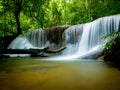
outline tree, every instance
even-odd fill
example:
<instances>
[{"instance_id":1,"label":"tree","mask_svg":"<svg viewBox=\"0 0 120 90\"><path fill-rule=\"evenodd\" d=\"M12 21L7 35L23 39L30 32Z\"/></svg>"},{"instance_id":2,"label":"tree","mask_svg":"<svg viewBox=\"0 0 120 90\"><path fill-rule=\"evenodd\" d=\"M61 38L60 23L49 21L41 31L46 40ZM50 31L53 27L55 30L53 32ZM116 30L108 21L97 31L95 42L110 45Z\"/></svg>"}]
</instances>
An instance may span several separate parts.
<instances>
[{"instance_id":1,"label":"tree","mask_svg":"<svg viewBox=\"0 0 120 90\"><path fill-rule=\"evenodd\" d=\"M20 17L20 13L22 9L22 0L14 0L14 2L15 8L14 6L15 10L14 12L17 24L18 35L21 34L22 34L22 30L21 29L19 17Z\"/></svg>"},{"instance_id":2,"label":"tree","mask_svg":"<svg viewBox=\"0 0 120 90\"><path fill-rule=\"evenodd\" d=\"M118 0L1 0L0 3L0 27L2 27L0 31L1 35L4 33L2 33L4 30L5 34L5 35L20 34L28 32L29 30L33 30L39 28L45 28L62 25L67 25L65 24L71 25L84 23L92 21L100 17L106 16L108 15L119 14L120 6L120 1Z\"/></svg>"},{"instance_id":3,"label":"tree","mask_svg":"<svg viewBox=\"0 0 120 90\"><path fill-rule=\"evenodd\" d=\"M22 0L11 0L13 1L9 0L4 0L2 3L4 12L1 14L3 14L5 18L4 19L4 24L6 28L5 27L5 31L7 28L9 31L10 27L9 28L10 21L12 26L13 23L12 23L15 19L16 21L16 23L14 26L16 27L15 25L18 25L17 26L17 30L18 34L22 34L22 30L21 30L19 18L21 10L22 10Z\"/></svg>"}]
</instances>

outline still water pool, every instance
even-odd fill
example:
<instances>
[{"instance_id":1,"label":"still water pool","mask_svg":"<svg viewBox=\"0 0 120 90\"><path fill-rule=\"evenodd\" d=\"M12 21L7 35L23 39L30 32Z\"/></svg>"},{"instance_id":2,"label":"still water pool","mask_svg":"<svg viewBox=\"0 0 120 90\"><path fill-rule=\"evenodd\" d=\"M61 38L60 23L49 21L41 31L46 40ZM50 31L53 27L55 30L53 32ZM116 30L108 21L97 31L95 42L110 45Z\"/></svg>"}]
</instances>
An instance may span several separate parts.
<instances>
[{"instance_id":1,"label":"still water pool","mask_svg":"<svg viewBox=\"0 0 120 90\"><path fill-rule=\"evenodd\" d=\"M120 71L119 71L115 68L104 62L96 60L78 60L80 59L69 61L70 60L66 61L62 60L63 61L51 61L45 60L38 58L32 58L26 57L28 58L23 57L19 57L17 58L12 58L4 59L0 60L0 90L120 90Z\"/></svg>"}]
</instances>

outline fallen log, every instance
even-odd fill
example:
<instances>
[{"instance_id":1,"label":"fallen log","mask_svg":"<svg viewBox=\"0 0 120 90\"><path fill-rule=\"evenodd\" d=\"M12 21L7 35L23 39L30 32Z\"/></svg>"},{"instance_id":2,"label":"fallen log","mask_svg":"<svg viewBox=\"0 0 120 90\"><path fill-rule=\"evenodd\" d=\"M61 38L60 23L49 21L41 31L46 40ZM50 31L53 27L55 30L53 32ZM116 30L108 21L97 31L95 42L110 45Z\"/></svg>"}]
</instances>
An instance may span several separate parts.
<instances>
[{"instance_id":1,"label":"fallen log","mask_svg":"<svg viewBox=\"0 0 120 90\"><path fill-rule=\"evenodd\" d=\"M56 53L60 52L66 48L67 47L61 47L61 48L54 50L45 49L43 52L40 52L36 54L31 54L31 57L48 57L52 55L47 53Z\"/></svg>"},{"instance_id":2,"label":"fallen log","mask_svg":"<svg viewBox=\"0 0 120 90\"><path fill-rule=\"evenodd\" d=\"M0 49L0 54L34 54L32 53L36 54L39 52L35 50L25 49Z\"/></svg>"},{"instance_id":3,"label":"fallen log","mask_svg":"<svg viewBox=\"0 0 120 90\"><path fill-rule=\"evenodd\" d=\"M64 46L60 48L55 50L50 50L48 49L44 52L49 53L56 53L60 52L66 48L65 46Z\"/></svg>"},{"instance_id":4,"label":"fallen log","mask_svg":"<svg viewBox=\"0 0 120 90\"><path fill-rule=\"evenodd\" d=\"M48 47L47 48L39 49L31 49L33 48L29 49L0 49L0 54L38 54L42 52L49 53L57 53L65 49L67 47L62 47L56 50L49 50Z\"/></svg>"}]
</instances>

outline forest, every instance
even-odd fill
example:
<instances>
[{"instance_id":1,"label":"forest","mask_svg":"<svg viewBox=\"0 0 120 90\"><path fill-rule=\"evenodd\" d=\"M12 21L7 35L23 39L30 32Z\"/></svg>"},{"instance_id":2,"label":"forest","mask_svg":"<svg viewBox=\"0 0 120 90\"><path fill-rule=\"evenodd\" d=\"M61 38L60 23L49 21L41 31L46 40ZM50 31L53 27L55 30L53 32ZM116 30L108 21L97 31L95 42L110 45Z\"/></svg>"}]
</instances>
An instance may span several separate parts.
<instances>
[{"instance_id":1,"label":"forest","mask_svg":"<svg viewBox=\"0 0 120 90\"><path fill-rule=\"evenodd\" d=\"M111 15L119 14L120 6L120 0L0 0L0 36L12 35L16 35L23 34L31 30L34 30L38 28L50 28L55 26L70 25L74 25L89 22L101 17Z\"/></svg>"},{"instance_id":2,"label":"forest","mask_svg":"<svg viewBox=\"0 0 120 90\"><path fill-rule=\"evenodd\" d=\"M69 26L81 24L93 21L101 17L119 14L120 12L120 0L0 0L0 37L11 36L16 36L21 34L25 34L26 32L34 30L40 28L44 29L45 28L50 28L58 26L64 26L68 25ZM106 44L104 50L104 55L105 55L104 59L112 61L116 63L119 63L119 60L114 60L114 58L119 58L120 56L120 52L119 48L120 42L120 30L117 31L119 32L114 32L111 34L107 35L107 37L111 36L112 35L117 35L117 38L115 38L111 41Z\"/></svg>"},{"instance_id":3,"label":"forest","mask_svg":"<svg viewBox=\"0 0 120 90\"><path fill-rule=\"evenodd\" d=\"M0 90L120 90L120 0L0 0Z\"/></svg>"}]
</instances>

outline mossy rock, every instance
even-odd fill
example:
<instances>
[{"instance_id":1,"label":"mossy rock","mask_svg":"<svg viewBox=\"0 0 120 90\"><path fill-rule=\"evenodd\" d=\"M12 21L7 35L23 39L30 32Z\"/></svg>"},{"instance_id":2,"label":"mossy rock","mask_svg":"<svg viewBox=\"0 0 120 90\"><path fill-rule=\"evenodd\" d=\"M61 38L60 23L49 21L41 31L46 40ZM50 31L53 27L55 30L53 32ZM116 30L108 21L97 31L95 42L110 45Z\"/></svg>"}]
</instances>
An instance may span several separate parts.
<instances>
[{"instance_id":1,"label":"mossy rock","mask_svg":"<svg viewBox=\"0 0 120 90\"><path fill-rule=\"evenodd\" d=\"M119 68L120 68L120 59L119 61L120 55L120 36L118 37L117 37L111 40L111 41L107 43L107 45L109 48L106 47L104 50L104 59L105 61L109 61L113 63L113 65ZM110 45L112 46L109 46Z\"/></svg>"}]
</instances>

